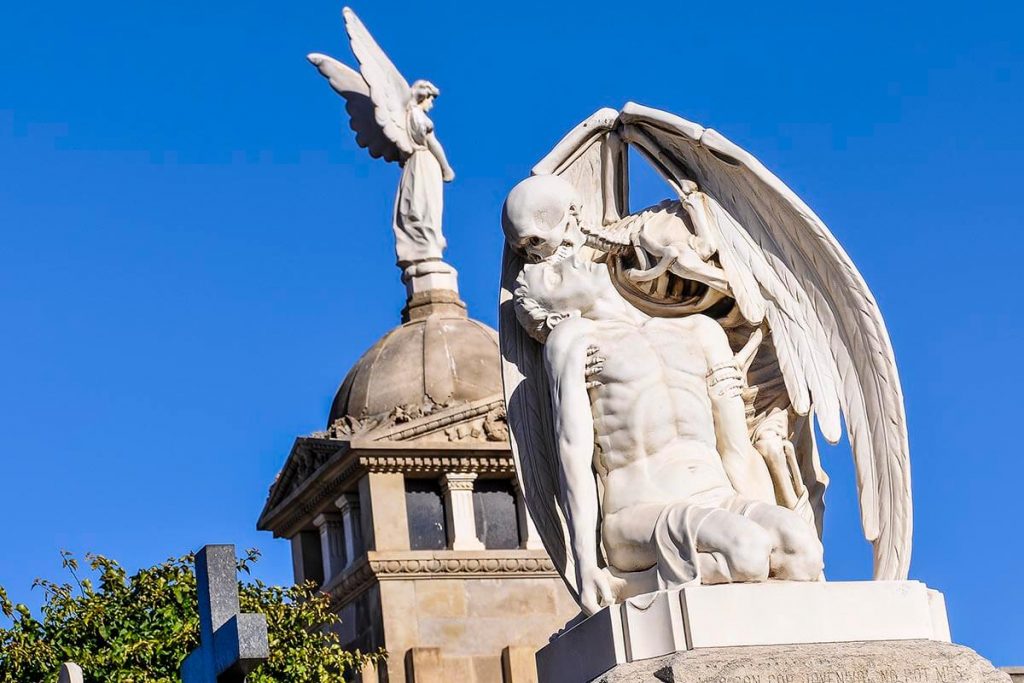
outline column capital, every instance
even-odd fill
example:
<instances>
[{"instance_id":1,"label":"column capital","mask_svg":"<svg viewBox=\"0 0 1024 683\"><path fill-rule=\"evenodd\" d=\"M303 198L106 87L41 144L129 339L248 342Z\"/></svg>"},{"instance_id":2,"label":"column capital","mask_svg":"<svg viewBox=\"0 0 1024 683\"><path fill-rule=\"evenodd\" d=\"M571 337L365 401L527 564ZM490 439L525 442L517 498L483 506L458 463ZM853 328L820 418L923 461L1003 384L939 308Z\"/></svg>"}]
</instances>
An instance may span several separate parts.
<instances>
[{"instance_id":1,"label":"column capital","mask_svg":"<svg viewBox=\"0 0 1024 683\"><path fill-rule=\"evenodd\" d=\"M326 525L331 524L340 524L342 521L342 516L340 512L328 511L324 511L316 516L313 521L313 523L317 528L321 528Z\"/></svg>"},{"instance_id":2,"label":"column capital","mask_svg":"<svg viewBox=\"0 0 1024 683\"><path fill-rule=\"evenodd\" d=\"M346 493L337 498L334 503L341 515L344 515L359 508L359 498L358 493Z\"/></svg>"},{"instance_id":3,"label":"column capital","mask_svg":"<svg viewBox=\"0 0 1024 683\"><path fill-rule=\"evenodd\" d=\"M447 493L451 491L472 491L477 474L475 473L448 472L443 475L441 482L442 493Z\"/></svg>"}]
</instances>

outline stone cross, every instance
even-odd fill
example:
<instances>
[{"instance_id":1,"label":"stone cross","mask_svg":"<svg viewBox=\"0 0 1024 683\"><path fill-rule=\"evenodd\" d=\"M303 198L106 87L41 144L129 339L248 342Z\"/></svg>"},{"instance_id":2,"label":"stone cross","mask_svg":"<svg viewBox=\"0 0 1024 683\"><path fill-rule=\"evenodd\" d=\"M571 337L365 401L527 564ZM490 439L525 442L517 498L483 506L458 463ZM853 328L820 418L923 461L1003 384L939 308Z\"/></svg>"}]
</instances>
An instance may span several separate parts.
<instances>
[{"instance_id":1,"label":"stone cross","mask_svg":"<svg viewBox=\"0 0 1024 683\"><path fill-rule=\"evenodd\" d=\"M195 563L200 621L200 647L190 653L182 664L181 673L183 683L243 683L247 674L269 657L269 647L265 615L240 613L237 585L235 549L233 545L207 545L197 553Z\"/></svg>"}]
</instances>

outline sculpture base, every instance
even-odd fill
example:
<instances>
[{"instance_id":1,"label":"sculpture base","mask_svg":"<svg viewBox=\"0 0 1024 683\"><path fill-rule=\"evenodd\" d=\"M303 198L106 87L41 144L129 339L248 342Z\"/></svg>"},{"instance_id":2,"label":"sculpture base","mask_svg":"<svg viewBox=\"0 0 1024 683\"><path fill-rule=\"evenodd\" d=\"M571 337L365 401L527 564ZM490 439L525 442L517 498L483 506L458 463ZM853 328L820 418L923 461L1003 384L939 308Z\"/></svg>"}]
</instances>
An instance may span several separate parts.
<instances>
[{"instance_id":1,"label":"sculpture base","mask_svg":"<svg viewBox=\"0 0 1024 683\"><path fill-rule=\"evenodd\" d=\"M949 632L943 596L917 581L880 581L876 582L777 582L690 587L641 595L602 610L554 638L536 654L540 682L589 682L620 665L703 648L857 642L929 640L949 642Z\"/></svg>"},{"instance_id":2,"label":"sculpture base","mask_svg":"<svg viewBox=\"0 0 1024 683\"><path fill-rule=\"evenodd\" d=\"M619 665L595 679L595 683L638 683L642 681L673 683L940 683L964 682L1009 683L1011 677L968 648L948 643L924 640L912 640L714 648L681 652L656 658Z\"/></svg>"},{"instance_id":3,"label":"sculpture base","mask_svg":"<svg viewBox=\"0 0 1024 683\"><path fill-rule=\"evenodd\" d=\"M407 302L402 314L403 322L425 318L431 315L440 315L446 317L466 317L466 305L459 297L456 270L444 261L429 261L408 266L403 273L403 279L407 292Z\"/></svg>"}]
</instances>

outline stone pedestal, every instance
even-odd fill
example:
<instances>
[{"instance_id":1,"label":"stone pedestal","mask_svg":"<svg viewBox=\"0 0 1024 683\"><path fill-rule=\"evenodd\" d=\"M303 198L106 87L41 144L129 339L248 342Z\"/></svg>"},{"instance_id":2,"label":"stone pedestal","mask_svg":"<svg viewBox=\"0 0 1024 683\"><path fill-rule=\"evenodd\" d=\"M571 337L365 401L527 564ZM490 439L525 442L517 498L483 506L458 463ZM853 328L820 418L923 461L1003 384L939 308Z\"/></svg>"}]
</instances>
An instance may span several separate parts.
<instances>
[{"instance_id":1,"label":"stone pedestal","mask_svg":"<svg viewBox=\"0 0 1024 683\"><path fill-rule=\"evenodd\" d=\"M637 683L644 681L671 683L1008 683L1011 677L968 648L948 643L925 640L887 641L714 648L688 651L620 665L595 679L593 683Z\"/></svg>"},{"instance_id":2,"label":"stone pedestal","mask_svg":"<svg viewBox=\"0 0 1024 683\"><path fill-rule=\"evenodd\" d=\"M888 641L950 641L943 596L916 581L881 581L877 582L778 582L690 587L641 595L604 609L557 636L536 654L540 683L571 683L597 680L609 670L620 671L623 665L684 652L738 647ZM794 683L811 679L768 679L766 669L761 683ZM836 683L877 679L831 678ZM711 677L706 682L735 680L731 678ZM895 681L915 679L879 679Z\"/></svg>"}]
</instances>

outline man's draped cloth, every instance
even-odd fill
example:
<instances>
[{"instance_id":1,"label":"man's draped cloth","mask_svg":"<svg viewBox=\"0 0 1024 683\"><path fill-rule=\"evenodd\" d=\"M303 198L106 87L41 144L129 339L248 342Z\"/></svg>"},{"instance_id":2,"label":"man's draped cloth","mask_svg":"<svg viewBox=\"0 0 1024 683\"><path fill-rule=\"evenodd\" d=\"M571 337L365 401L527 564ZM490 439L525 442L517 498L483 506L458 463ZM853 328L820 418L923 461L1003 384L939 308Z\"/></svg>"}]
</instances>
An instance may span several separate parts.
<instances>
[{"instance_id":1,"label":"man's draped cloth","mask_svg":"<svg viewBox=\"0 0 1024 683\"><path fill-rule=\"evenodd\" d=\"M712 500L691 500L667 505L660 514L655 525L654 538L657 556L656 570L658 586L660 590L700 584L702 579L698 558L698 538L701 527L714 515L733 514L749 517L750 512L765 503L742 498L734 492L725 490L713 492L711 496L703 495L698 498L712 497ZM724 573L729 571L720 558L717 563ZM721 502L712 502L716 497Z\"/></svg>"}]
</instances>

